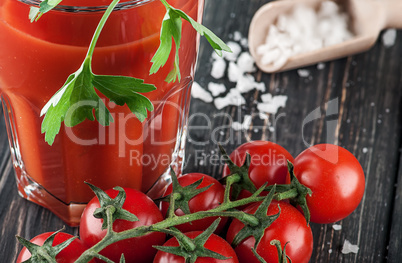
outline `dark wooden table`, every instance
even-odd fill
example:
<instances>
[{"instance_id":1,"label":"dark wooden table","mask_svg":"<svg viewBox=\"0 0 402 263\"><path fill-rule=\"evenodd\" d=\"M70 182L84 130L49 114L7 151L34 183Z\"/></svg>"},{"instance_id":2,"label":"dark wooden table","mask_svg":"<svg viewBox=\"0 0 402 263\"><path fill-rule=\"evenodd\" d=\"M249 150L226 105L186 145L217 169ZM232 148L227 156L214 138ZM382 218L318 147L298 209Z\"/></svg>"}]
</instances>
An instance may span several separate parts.
<instances>
[{"instance_id":1,"label":"dark wooden table","mask_svg":"<svg viewBox=\"0 0 402 263\"><path fill-rule=\"evenodd\" d=\"M326 142L339 144L353 153L361 163L366 176L366 192L358 209L349 217L337 223L343 226L341 230L334 230L331 225L322 225L312 224L314 239L314 249L311 262L402 262L402 167L401 163L402 87L402 32L399 31L395 45L387 48L382 43L380 38L370 51L335 61L325 63L325 68L319 69L315 66L305 67L310 73L308 78L299 76L296 70L275 74L255 73L256 79L265 83L269 92L275 95L279 94L288 96L286 106L268 120L261 120L256 114L254 101L260 97L261 93L257 91L248 92L245 96L247 102L240 112L238 107L227 107L219 111L211 104L193 98L191 106L187 152L188 158L185 171L199 171L219 177L222 171L221 166L208 163L208 155L218 152L215 140L224 144L229 153L237 146L246 141L261 139L274 141L287 149L295 156L306 148L306 144L314 144ZM40 233L59 229L65 224L47 210L23 199L18 196L10 158L4 121L1 121L0 144L0 232L0 262L14 262L21 246L17 244L14 236L19 235L30 238ZM227 42L236 30L247 36L250 20L255 11L267 1L261 0L206 0L204 23ZM196 80L203 86L213 80L210 74L212 49L202 40ZM241 120L247 114L253 114L252 126L244 131L236 131L230 128L231 122ZM342 254L341 250L345 239L359 246L358 254ZM329 100L338 103L335 114L326 115L326 111ZM307 123L303 123L308 114L318 109L321 116ZM210 115L210 126L197 117L194 113ZM214 129L223 125L228 125L225 133L213 133ZM77 228L66 228L69 233L77 234ZM204 125L204 129L191 128L197 125ZM216 114L224 112L229 118Z\"/></svg>"}]
</instances>

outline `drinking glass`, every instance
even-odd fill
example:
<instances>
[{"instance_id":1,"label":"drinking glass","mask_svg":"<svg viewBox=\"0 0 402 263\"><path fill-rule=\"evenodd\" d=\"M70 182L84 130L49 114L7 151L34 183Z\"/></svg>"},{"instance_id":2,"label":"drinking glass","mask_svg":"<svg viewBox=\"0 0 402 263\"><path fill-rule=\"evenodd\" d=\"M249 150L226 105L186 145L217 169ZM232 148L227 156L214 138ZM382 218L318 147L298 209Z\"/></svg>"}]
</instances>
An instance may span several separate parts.
<instances>
[{"instance_id":1,"label":"drinking glass","mask_svg":"<svg viewBox=\"0 0 402 263\"><path fill-rule=\"evenodd\" d=\"M173 68L174 54L171 54L165 66L158 73L150 75L151 59L159 45L160 28L166 9L159 0L128 0L120 2L107 21L95 48L92 65L93 73L101 75L121 75L144 79L145 83L154 84L157 90L143 94L153 102L154 109L142 124L126 106L118 106L99 94L114 118L114 122L105 127L94 121L87 120L71 128L62 126L51 147L45 141L40 129L43 119L40 115L41 110L54 93L62 87L68 76L79 68L85 56L94 31L110 0L64 0L53 10L45 14L36 22L31 23L28 17L30 6L38 6L41 0L0 0L0 88L12 158L19 194L25 198L49 209L70 225L77 225L83 208L94 195L84 181L105 189L120 186L138 189L154 197L160 195L169 180L170 168L180 175L184 156L185 134L189 108L191 84L193 80L199 41L199 36L189 23L183 22L181 47L179 51L181 76L181 82L167 83L165 78ZM204 0L169 0L171 5L184 11L196 21L201 22Z\"/></svg>"}]
</instances>

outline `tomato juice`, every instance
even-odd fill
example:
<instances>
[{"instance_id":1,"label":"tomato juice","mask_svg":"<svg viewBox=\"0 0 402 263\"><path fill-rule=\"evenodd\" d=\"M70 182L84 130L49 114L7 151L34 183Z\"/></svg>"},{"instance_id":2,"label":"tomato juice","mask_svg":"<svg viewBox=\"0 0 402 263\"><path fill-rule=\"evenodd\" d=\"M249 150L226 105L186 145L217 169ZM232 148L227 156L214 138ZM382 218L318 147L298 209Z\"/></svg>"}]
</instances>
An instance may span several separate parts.
<instances>
[{"instance_id":1,"label":"tomato juice","mask_svg":"<svg viewBox=\"0 0 402 263\"><path fill-rule=\"evenodd\" d=\"M43 15L37 22L31 23L28 18L29 6L36 0L0 0L0 88L19 192L23 196L50 209L70 225L77 224L84 205L94 195L84 181L89 182L103 189L119 186L130 187L147 192L172 164L180 170L180 154L183 149L183 132L187 119L191 85L194 73L198 46L198 35L188 22L183 22L180 56L181 82L165 83L166 76L173 68L173 53L165 65L157 74L149 75L151 59L159 45L159 31L166 9L159 0L122 1L120 10L114 10L105 25L95 49L92 65L93 73L101 75L121 75L144 79L145 83L154 84L157 90L143 94L151 100L155 109L142 124L126 106L118 106L104 99L114 118L110 126L104 127L97 122L88 120L70 129L63 125L52 146L47 144L41 131L40 111L53 94L62 87L68 76L79 68L85 56L94 31L106 7L111 1L99 0L63 0L60 7L64 10L53 10ZM200 22L203 9L203 0L169 0L171 5L184 11L194 19Z\"/></svg>"}]
</instances>

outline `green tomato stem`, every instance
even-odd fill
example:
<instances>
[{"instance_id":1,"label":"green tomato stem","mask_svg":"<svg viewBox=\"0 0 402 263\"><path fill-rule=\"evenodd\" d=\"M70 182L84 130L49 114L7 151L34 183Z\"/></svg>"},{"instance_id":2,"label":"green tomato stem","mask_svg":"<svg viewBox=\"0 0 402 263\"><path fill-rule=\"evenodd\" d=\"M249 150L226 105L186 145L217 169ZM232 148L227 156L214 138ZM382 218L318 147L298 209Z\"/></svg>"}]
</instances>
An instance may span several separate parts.
<instances>
[{"instance_id":1,"label":"green tomato stem","mask_svg":"<svg viewBox=\"0 0 402 263\"><path fill-rule=\"evenodd\" d=\"M251 197L245 198L240 200L224 202L216 208L206 211L202 211L191 214L187 214L182 216L176 216L173 218L167 218L164 220L154 224L151 226L142 226L120 232L115 232L113 231L107 234L102 240L86 251L74 262L79 263L83 263L87 262L91 259L100 251L109 245L116 242L130 238L142 236L152 232L159 231L162 229L167 229L174 226L190 222L207 217L214 217L216 216L233 217L243 222L246 222L251 225L258 225L258 219L253 216L240 211L226 211L237 207L246 205L253 202L262 201L265 197L260 196L256 197ZM107 213L109 218L112 214Z\"/></svg>"}]
</instances>

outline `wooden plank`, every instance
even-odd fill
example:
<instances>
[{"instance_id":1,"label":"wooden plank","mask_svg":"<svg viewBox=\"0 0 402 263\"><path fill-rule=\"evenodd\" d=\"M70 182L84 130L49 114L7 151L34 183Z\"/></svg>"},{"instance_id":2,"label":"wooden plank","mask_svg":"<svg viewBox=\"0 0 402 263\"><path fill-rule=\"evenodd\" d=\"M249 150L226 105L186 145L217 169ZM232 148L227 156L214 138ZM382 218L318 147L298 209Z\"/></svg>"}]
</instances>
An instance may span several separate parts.
<instances>
[{"instance_id":1,"label":"wooden plank","mask_svg":"<svg viewBox=\"0 0 402 263\"><path fill-rule=\"evenodd\" d=\"M253 115L252 127L245 131L232 131L231 121L241 121L245 114L256 113L254 101L260 97L260 92L251 92L245 95L247 103L244 108L230 107L218 111L212 104L208 104L192 99L187 148L186 172L197 171L220 177L222 169L221 164L209 164L218 151L215 142L224 144L229 153L238 145L249 140L265 139L277 142L286 148L295 156L309 145L324 142L337 142L356 155L365 170L367 185L365 197L356 212L346 219L336 223L342 225L342 231L333 230L332 225L312 225L315 240L312 262L399 262L402 257L402 200L402 164L400 152L401 145L402 65L402 34L398 31L397 43L392 48L385 48L379 40L374 48L363 54L331 62L325 63L325 68L320 70L315 66L305 67L310 73L311 78L301 78L296 70L275 74L255 73L256 78L266 83L269 92L273 94L284 94L288 96L287 106L268 121ZM6 141L4 121L0 121L0 226L1 230L0 253L4 262L14 262L21 247L15 240L14 235L20 235L28 239L40 233L59 229L65 224L47 210L23 199L18 196ZM267 1L264 0L206 0L204 23L227 42L236 30L247 36L249 22L255 11ZM203 39L200 51L199 65L196 75L196 81L203 85L213 80L209 74L211 66L210 57L212 50ZM345 255L340 252L345 239L359 245L359 253ZM338 99L338 112L332 115L326 114L328 101ZM304 123L306 116L318 108L321 116L313 121ZM66 228L67 232L77 234L77 228ZM223 83L233 85L226 78Z\"/></svg>"},{"instance_id":2,"label":"wooden plank","mask_svg":"<svg viewBox=\"0 0 402 263\"><path fill-rule=\"evenodd\" d=\"M386 245L390 236L390 225L398 162L400 154L401 134L400 108L402 82L400 78L401 66L400 59L402 55L401 45L396 44L390 48L385 48L379 40L375 47L368 52L348 58L326 63L324 70L319 70L314 66L306 67L310 72L311 78L300 78L296 71L274 74L257 74L273 94L284 94L288 96L287 107L278 113L283 116L277 120L274 133L267 129L255 134L252 128L245 132L232 132L229 127L219 139L223 143L228 138L233 138L226 147L229 152L242 142L259 139L269 139L280 144L296 155L306 148L305 142L312 144L324 142L337 143L354 153L361 163L365 171L367 179L367 188L365 197L356 212L346 219L338 223L344 228L340 231L334 231L330 225L312 225L315 239L315 247L311 262L386 262L388 253ZM239 17L242 13L251 14L261 5L262 1L249 1L247 6L242 5L242 1L207 1L206 22L227 41L236 29L247 36L247 26L231 17ZM217 152L216 146L208 139L222 122L214 118L218 112L229 114L234 120L238 120L246 114L252 112L254 98L259 97L259 92L246 95L247 104L240 113L237 107L230 107L218 111L211 105L193 99L191 113L203 113L212 118L210 130L196 131L190 129L189 135L191 139L187 146L187 152L192 153L196 152L209 154ZM221 166L210 165L204 160L200 163L197 158L199 154L195 157L190 155L185 171L199 171L219 177L221 173ZM197 72L196 80L205 87L209 81L214 81L209 75L212 66L209 60L209 50L201 49L200 67ZM341 253L343 243L346 239L360 247L359 253L345 255ZM394 211L393 229L391 235L391 243L400 235L400 213ZM339 111L335 116L325 116L326 104L333 99L338 99ZM322 117L303 126L303 119L317 107L321 109ZM206 119L194 119L190 125L205 125ZM336 121L333 131L329 129L330 121ZM224 124L230 126L230 119L225 119ZM389 256L397 250L390 247ZM253 124L260 120L254 117ZM207 141L206 145L195 145ZM225 14L218 10L226 10ZM334 135L327 138L328 133ZM397 44L402 40L398 37Z\"/></svg>"},{"instance_id":3,"label":"wooden plank","mask_svg":"<svg viewBox=\"0 0 402 263\"><path fill-rule=\"evenodd\" d=\"M391 226L389 231L390 235L389 243L388 248L388 256L387 258L389 263L397 263L401 261L402 255L402 158L399 163L400 164L398 173L399 175L398 179L395 185L395 189L396 189L394 197L393 210Z\"/></svg>"}]
</instances>

